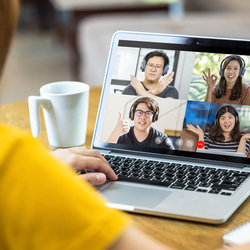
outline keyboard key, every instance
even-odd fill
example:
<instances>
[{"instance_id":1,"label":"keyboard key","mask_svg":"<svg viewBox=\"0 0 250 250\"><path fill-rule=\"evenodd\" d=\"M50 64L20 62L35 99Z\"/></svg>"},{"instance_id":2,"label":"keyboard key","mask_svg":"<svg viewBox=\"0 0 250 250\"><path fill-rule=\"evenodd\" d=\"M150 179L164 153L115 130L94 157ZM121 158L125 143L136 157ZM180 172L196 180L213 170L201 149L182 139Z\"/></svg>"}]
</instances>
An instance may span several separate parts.
<instances>
[{"instance_id":1,"label":"keyboard key","mask_svg":"<svg viewBox=\"0 0 250 250\"><path fill-rule=\"evenodd\" d=\"M161 176L163 173L163 171L156 171L158 170L154 171L154 175L159 176Z\"/></svg>"},{"instance_id":2,"label":"keyboard key","mask_svg":"<svg viewBox=\"0 0 250 250\"><path fill-rule=\"evenodd\" d=\"M208 187L212 184L206 182L202 182L197 186L204 187Z\"/></svg>"},{"instance_id":3,"label":"keyboard key","mask_svg":"<svg viewBox=\"0 0 250 250\"><path fill-rule=\"evenodd\" d=\"M190 185L186 187L185 190L194 191L196 190L197 186L193 185Z\"/></svg>"},{"instance_id":4,"label":"keyboard key","mask_svg":"<svg viewBox=\"0 0 250 250\"><path fill-rule=\"evenodd\" d=\"M240 184L234 182L228 181L223 180L225 181L221 182L221 185L228 185L236 187L240 186Z\"/></svg>"},{"instance_id":5,"label":"keyboard key","mask_svg":"<svg viewBox=\"0 0 250 250\"><path fill-rule=\"evenodd\" d=\"M232 195L232 193L226 192L221 192L221 195L230 196Z\"/></svg>"},{"instance_id":6,"label":"keyboard key","mask_svg":"<svg viewBox=\"0 0 250 250\"><path fill-rule=\"evenodd\" d=\"M199 182L195 180L190 180L186 182L190 185L197 185Z\"/></svg>"},{"instance_id":7,"label":"keyboard key","mask_svg":"<svg viewBox=\"0 0 250 250\"><path fill-rule=\"evenodd\" d=\"M205 193L208 191L205 189L198 189L195 191Z\"/></svg>"},{"instance_id":8,"label":"keyboard key","mask_svg":"<svg viewBox=\"0 0 250 250\"><path fill-rule=\"evenodd\" d=\"M144 181L148 181L153 178L150 176L142 176L140 179L141 181L146 180Z\"/></svg>"},{"instance_id":9,"label":"keyboard key","mask_svg":"<svg viewBox=\"0 0 250 250\"><path fill-rule=\"evenodd\" d=\"M177 183L172 184L170 187L176 189L183 189L185 186L185 184L177 182Z\"/></svg>"},{"instance_id":10,"label":"keyboard key","mask_svg":"<svg viewBox=\"0 0 250 250\"><path fill-rule=\"evenodd\" d=\"M155 180L160 181L164 180L164 178L159 176L155 176L155 178L154 176L152 180Z\"/></svg>"},{"instance_id":11,"label":"keyboard key","mask_svg":"<svg viewBox=\"0 0 250 250\"><path fill-rule=\"evenodd\" d=\"M212 189L207 193L218 194L221 192L221 189Z\"/></svg>"},{"instance_id":12,"label":"keyboard key","mask_svg":"<svg viewBox=\"0 0 250 250\"><path fill-rule=\"evenodd\" d=\"M210 187L212 188L219 189L223 189L227 190L234 191L237 189L237 186L227 185L218 184L214 184Z\"/></svg>"}]
</instances>

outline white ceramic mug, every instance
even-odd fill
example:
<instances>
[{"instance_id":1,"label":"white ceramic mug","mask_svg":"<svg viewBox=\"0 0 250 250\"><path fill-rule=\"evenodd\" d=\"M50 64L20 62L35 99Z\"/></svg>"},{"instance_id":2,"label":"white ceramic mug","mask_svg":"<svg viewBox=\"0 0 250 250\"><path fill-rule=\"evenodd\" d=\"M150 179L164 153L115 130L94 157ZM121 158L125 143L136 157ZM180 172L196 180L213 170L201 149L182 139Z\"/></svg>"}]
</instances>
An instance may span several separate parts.
<instances>
[{"instance_id":1,"label":"white ceramic mug","mask_svg":"<svg viewBox=\"0 0 250 250\"><path fill-rule=\"evenodd\" d=\"M89 85L80 82L72 81L62 81L58 82L48 83L40 88L40 96L29 96L28 100L29 108L31 129L33 137L38 137L41 131L40 118L40 105L42 105L49 144L54 147L70 147L83 145L85 143L86 135L88 111L89 89Z\"/></svg>"}]
</instances>

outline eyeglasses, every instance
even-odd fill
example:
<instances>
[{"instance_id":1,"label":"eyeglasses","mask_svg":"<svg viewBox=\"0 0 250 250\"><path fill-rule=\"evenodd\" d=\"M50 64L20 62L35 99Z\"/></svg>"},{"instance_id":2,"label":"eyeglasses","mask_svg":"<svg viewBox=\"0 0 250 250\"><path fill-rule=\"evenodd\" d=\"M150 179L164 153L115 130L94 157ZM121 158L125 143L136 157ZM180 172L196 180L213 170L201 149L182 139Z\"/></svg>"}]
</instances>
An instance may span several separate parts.
<instances>
[{"instance_id":1,"label":"eyeglasses","mask_svg":"<svg viewBox=\"0 0 250 250\"><path fill-rule=\"evenodd\" d=\"M146 64L150 70L154 68L158 71L162 69L163 67L159 65L155 65L148 63L150 64Z\"/></svg>"},{"instance_id":2,"label":"eyeglasses","mask_svg":"<svg viewBox=\"0 0 250 250\"><path fill-rule=\"evenodd\" d=\"M155 113L151 111L147 111L145 112L141 110L136 110L135 113L137 117L141 117L144 113L146 117L149 118Z\"/></svg>"}]
</instances>

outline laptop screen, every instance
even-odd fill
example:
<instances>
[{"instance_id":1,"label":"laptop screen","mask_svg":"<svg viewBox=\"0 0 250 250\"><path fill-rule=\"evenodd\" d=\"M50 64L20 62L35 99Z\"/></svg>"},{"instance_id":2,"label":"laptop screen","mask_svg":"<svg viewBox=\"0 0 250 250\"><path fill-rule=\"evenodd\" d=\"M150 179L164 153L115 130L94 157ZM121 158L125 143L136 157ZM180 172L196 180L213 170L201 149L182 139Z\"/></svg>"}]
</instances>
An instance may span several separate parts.
<instances>
[{"instance_id":1,"label":"laptop screen","mask_svg":"<svg viewBox=\"0 0 250 250\"><path fill-rule=\"evenodd\" d=\"M117 32L113 38L110 51L93 142L93 148L150 154L171 155L235 162L249 164L250 118L250 71L247 70L250 63L250 41L213 38L177 36L175 35Z\"/></svg>"}]
</instances>

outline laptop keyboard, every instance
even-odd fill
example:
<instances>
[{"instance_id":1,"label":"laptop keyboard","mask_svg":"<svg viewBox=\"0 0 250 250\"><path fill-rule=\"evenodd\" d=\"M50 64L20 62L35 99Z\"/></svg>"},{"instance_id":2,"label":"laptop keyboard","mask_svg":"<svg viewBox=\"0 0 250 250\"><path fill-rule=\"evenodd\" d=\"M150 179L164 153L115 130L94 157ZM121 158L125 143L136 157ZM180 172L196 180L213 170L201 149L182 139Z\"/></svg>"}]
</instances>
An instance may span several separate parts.
<instances>
[{"instance_id":1,"label":"laptop keyboard","mask_svg":"<svg viewBox=\"0 0 250 250\"><path fill-rule=\"evenodd\" d=\"M148 160L123 157L108 155L103 155L107 160L118 177L118 180L126 181L163 186L175 189L180 189L204 193L217 194L229 196L241 186L250 175L250 172L247 172L235 170L229 170L217 168L183 164Z\"/></svg>"}]
</instances>

